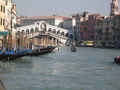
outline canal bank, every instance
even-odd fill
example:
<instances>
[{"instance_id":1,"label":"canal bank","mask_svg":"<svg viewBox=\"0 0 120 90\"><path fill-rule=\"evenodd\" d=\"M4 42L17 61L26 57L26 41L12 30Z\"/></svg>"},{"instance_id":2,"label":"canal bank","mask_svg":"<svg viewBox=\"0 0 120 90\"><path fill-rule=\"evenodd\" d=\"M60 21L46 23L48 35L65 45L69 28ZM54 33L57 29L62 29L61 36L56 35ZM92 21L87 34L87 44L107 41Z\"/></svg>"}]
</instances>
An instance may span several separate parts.
<instances>
[{"instance_id":1,"label":"canal bank","mask_svg":"<svg viewBox=\"0 0 120 90\"><path fill-rule=\"evenodd\" d=\"M3 73L0 74L0 78L3 82L7 90L56 90L119 90L120 88L120 82L119 84L120 78L119 79L120 71L120 66L114 63L113 58L118 55L120 54L120 50L109 49L89 48L77 48L77 52L73 53L72 51L71 53L70 47L61 47L59 51L54 52L44 55L36 57L25 57L17 61L0 63L1 66L2 64L2 68L0 69Z\"/></svg>"}]
</instances>

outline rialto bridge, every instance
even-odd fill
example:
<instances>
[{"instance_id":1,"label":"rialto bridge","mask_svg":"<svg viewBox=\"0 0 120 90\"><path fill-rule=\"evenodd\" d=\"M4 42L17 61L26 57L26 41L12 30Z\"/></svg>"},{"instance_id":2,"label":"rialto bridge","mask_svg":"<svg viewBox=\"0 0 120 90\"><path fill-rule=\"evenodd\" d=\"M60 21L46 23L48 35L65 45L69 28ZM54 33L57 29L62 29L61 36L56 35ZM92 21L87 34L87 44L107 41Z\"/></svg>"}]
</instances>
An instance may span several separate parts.
<instances>
[{"instance_id":1,"label":"rialto bridge","mask_svg":"<svg viewBox=\"0 0 120 90\"><path fill-rule=\"evenodd\" d=\"M67 42L73 40L74 36L73 37L73 33L68 30L62 28L56 27L58 26L53 26L43 21L39 22L37 22L32 25L25 26L19 27L17 29L15 33L16 33L16 38L20 36L25 37L29 38L27 39L36 38L40 38L38 39L45 37L43 38L47 40L47 44L49 41L50 46L51 45L50 43L54 43L54 45L61 44L65 45Z\"/></svg>"}]
</instances>

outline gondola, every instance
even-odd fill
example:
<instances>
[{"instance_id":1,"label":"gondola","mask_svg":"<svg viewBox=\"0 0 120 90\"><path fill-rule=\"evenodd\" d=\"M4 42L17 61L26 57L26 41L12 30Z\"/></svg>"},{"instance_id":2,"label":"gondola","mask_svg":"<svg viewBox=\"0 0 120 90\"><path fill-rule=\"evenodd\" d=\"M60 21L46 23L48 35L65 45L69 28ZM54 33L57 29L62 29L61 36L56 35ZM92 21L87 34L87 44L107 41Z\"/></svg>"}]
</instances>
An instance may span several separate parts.
<instances>
[{"instance_id":1,"label":"gondola","mask_svg":"<svg viewBox=\"0 0 120 90\"><path fill-rule=\"evenodd\" d=\"M5 53L4 52L0 52L0 60L3 60L5 56Z\"/></svg>"},{"instance_id":2,"label":"gondola","mask_svg":"<svg viewBox=\"0 0 120 90\"><path fill-rule=\"evenodd\" d=\"M27 56L37 56L46 54L51 52L57 47L53 46L49 46L47 47L38 47L31 52L27 54L29 55Z\"/></svg>"},{"instance_id":3,"label":"gondola","mask_svg":"<svg viewBox=\"0 0 120 90\"><path fill-rule=\"evenodd\" d=\"M26 48L17 48L17 50L13 51L15 50L10 51L6 51L3 56L2 59L0 55L1 60L3 61L14 60L15 60L20 58L26 56L28 52L32 52L33 51Z\"/></svg>"}]
</instances>

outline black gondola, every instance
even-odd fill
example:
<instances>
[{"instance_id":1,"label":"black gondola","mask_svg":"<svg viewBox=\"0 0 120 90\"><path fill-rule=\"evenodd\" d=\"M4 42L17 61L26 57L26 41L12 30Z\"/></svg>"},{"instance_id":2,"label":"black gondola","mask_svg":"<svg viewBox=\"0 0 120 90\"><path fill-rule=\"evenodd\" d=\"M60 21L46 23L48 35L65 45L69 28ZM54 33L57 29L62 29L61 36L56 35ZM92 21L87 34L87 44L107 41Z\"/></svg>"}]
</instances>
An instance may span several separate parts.
<instances>
[{"instance_id":1,"label":"black gondola","mask_svg":"<svg viewBox=\"0 0 120 90\"><path fill-rule=\"evenodd\" d=\"M0 54L0 60L3 60L5 58L5 54L6 53L2 52Z\"/></svg>"},{"instance_id":2,"label":"black gondola","mask_svg":"<svg viewBox=\"0 0 120 90\"><path fill-rule=\"evenodd\" d=\"M41 55L52 52L56 47L52 46L47 46L49 47L38 47L34 50L32 52L28 53L28 56L37 56Z\"/></svg>"},{"instance_id":3,"label":"black gondola","mask_svg":"<svg viewBox=\"0 0 120 90\"><path fill-rule=\"evenodd\" d=\"M27 55L28 52L32 52L32 50L28 50L27 48L18 48L18 50L14 51L15 50L9 51L4 52L6 53L2 53L4 54L0 56L0 60L5 61L18 59L22 57Z\"/></svg>"}]
</instances>

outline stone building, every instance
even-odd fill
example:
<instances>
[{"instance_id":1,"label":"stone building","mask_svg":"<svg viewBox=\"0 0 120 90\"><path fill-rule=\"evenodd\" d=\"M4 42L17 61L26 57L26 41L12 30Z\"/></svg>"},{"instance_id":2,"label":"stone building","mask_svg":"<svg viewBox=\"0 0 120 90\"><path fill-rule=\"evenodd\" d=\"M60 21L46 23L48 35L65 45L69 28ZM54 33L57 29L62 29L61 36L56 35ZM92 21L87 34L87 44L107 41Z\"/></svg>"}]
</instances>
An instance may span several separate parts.
<instances>
[{"instance_id":1,"label":"stone building","mask_svg":"<svg viewBox=\"0 0 120 90\"><path fill-rule=\"evenodd\" d=\"M80 34L81 29L80 31L81 22L88 20L88 14L89 16L88 12L84 12L81 14L76 14L72 16L72 23L73 27L72 25L73 29L74 35L75 40L79 42L81 39L81 32Z\"/></svg>"},{"instance_id":2,"label":"stone building","mask_svg":"<svg viewBox=\"0 0 120 90\"><path fill-rule=\"evenodd\" d=\"M88 19L81 22L80 28L80 32L81 40L94 40L95 38L95 30L94 26L95 26L97 19L101 16L98 14L90 14L92 15L88 15Z\"/></svg>"},{"instance_id":3,"label":"stone building","mask_svg":"<svg viewBox=\"0 0 120 90\"><path fill-rule=\"evenodd\" d=\"M113 15L115 16L104 17L98 20L95 26L95 30L96 28L95 32L96 46L98 47L113 48L120 48L120 15Z\"/></svg>"},{"instance_id":4,"label":"stone building","mask_svg":"<svg viewBox=\"0 0 120 90\"><path fill-rule=\"evenodd\" d=\"M113 48L120 48L120 18L119 9L118 0L112 0L111 7L111 9L110 16L105 16L98 19L95 26L95 39L96 41L95 46L98 47Z\"/></svg>"},{"instance_id":5,"label":"stone building","mask_svg":"<svg viewBox=\"0 0 120 90\"><path fill-rule=\"evenodd\" d=\"M4 27L5 29L4 25L5 27L5 6L6 4L4 0L0 0L0 31L4 31Z\"/></svg>"},{"instance_id":6,"label":"stone building","mask_svg":"<svg viewBox=\"0 0 120 90\"><path fill-rule=\"evenodd\" d=\"M4 36L8 33L12 32L16 30L15 28L16 22L16 16L17 18L16 13L16 6L13 2L13 0L0 0L0 44L1 42L4 38Z\"/></svg>"}]
</instances>

